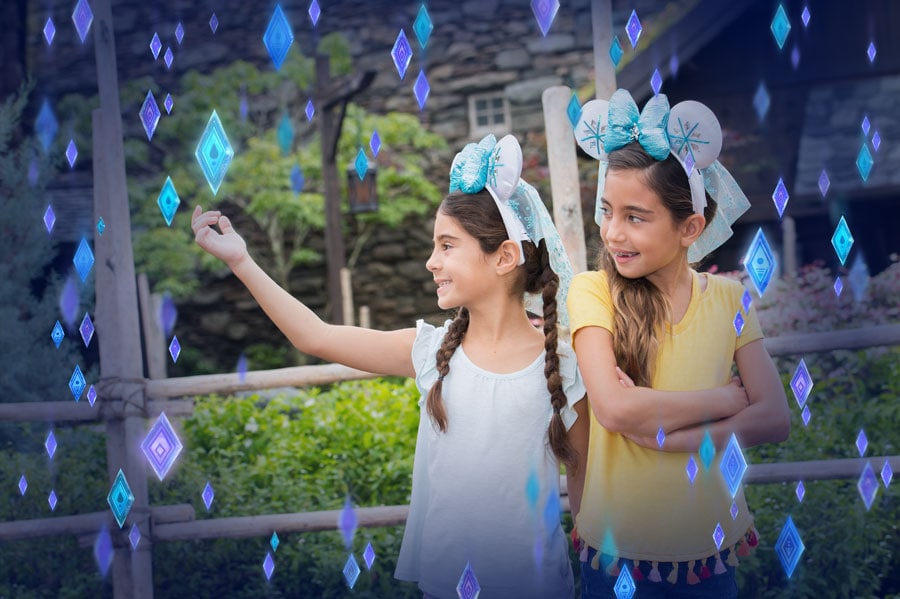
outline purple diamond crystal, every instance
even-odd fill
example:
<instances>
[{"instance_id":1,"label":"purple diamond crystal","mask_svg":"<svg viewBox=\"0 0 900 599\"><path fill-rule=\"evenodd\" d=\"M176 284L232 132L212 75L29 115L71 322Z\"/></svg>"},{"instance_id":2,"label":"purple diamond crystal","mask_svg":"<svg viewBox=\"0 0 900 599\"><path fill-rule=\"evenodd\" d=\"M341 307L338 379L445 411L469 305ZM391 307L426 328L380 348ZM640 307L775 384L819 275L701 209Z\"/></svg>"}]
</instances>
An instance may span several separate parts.
<instances>
[{"instance_id":1,"label":"purple diamond crystal","mask_svg":"<svg viewBox=\"0 0 900 599\"><path fill-rule=\"evenodd\" d=\"M169 345L169 352L172 358L174 363L177 363L177 360L180 354L181 348L180 344L178 341L177 336L173 336L172 340Z\"/></svg>"},{"instance_id":2,"label":"purple diamond crystal","mask_svg":"<svg viewBox=\"0 0 900 599\"><path fill-rule=\"evenodd\" d=\"M164 106L166 110L167 114L171 114L172 109L174 105L174 101L170 93L167 93L166 97L164 101Z\"/></svg>"},{"instance_id":3,"label":"purple diamond crystal","mask_svg":"<svg viewBox=\"0 0 900 599\"><path fill-rule=\"evenodd\" d=\"M741 448L734 433L732 433L728 444L722 455L722 457L719 467L724 479L733 498L735 497L741 485L745 473L748 467Z\"/></svg>"},{"instance_id":4,"label":"purple diamond crystal","mask_svg":"<svg viewBox=\"0 0 900 599\"><path fill-rule=\"evenodd\" d=\"M723 541L724 541L725 534L722 528L720 523L718 523L712 535L713 540L716 544L717 549L720 549Z\"/></svg>"},{"instance_id":5,"label":"purple diamond crystal","mask_svg":"<svg viewBox=\"0 0 900 599\"><path fill-rule=\"evenodd\" d=\"M38 163L36 159L32 159L29 165L28 173L27 177L30 185L34 187L37 183L39 175L39 168Z\"/></svg>"},{"instance_id":6,"label":"purple diamond crystal","mask_svg":"<svg viewBox=\"0 0 900 599\"><path fill-rule=\"evenodd\" d=\"M804 27L808 27L811 15L808 6L804 6L803 10L801 14L801 19L803 23Z\"/></svg>"},{"instance_id":7,"label":"purple diamond crystal","mask_svg":"<svg viewBox=\"0 0 900 599\"><path fill-rule=\"evenodd\" d=\"M401 79L404 78L412 57L412 50L403 29L401 29L392 48L391 53L395 66Z\"/></svg>"},{"instance_id":8,"label":"purple diamond crystal","mask_svg":"<svg viewBox=\"0 0 900 599\"><path fill-rule=\"evenodd\" d=\"M886 490L890 485L893 477L893 471L890 463L886 458L881 471L881 477ZM24 481L24 474L22 478ZM21 492L24 494L24 491Z\"/></svg>"},{"instance_id":9,"label":"purple diamond crystal","mask_svg":"<svg viewBox=\"0 0 900 599\"><path fill-rule=\"evenodd\" d=\"M659 94L663 81L660 73L657 67L654 71L650 80L651 88L655 96Z\"/></svg>"},{"instance_id":10,"label":"purple diamond crystal","mask_svg":"<svg viewBox=\"0 0 900 599\"><path fill-rule=\"evenodd\" d=\"M93 18L93 13L87 0L79 0L72 14L72 19L80 38L80 39L83 44L89 31Z\"/></svg>"},{"instance_id":11,"label":"purple diamond crystal","mask_svg":"<svg viewBox=\"0 0 900 599\"><path fill-rule=\"evenodd\" d=\"M734 319L733 324L735 330L737 334L737 336L741 336L745 323L744 318L740 310L738 310Z\"/></svg>"},{"instance_id":12,"label":"purple diamond crystal","mask_svg":"<svg viewBox=\"0 0 900 599\"><path fill-rule=\"evenodd\" d=\"M295 194L299 194L303 189L305 183L305 179L302 171L299 165L295 164L292 168L290 176L291 186Z\"/></svg>"},{"instance_id":13,"label":"purple diamond crystal","mask_svg":"<svg viewBox=\"0 0 900 599\"><path fill-rule=\"evenodd\" d=\"M184 30L183 26L181 22L179 22L176 27L175 32L175 36L178 43L181 46L184 34Z\"/></svg>"},{"instance_id":14,"label":"purple diamond crystal","mask_svg":"<svg viewBox=\"0 0 900 599\"><path fill-rule=\"evenodd\" d=\"M867 463L860 477L857 485L860 495L864 502L867 512L871 508L878 490L878 481L869 461Z\"/></svg>"},{"instance_id":15,"label":"purple diamond crystal","mask_svg":"<svg viewBox=\"0 0 900 599\"><path fill-rule=\"evenodd\" d=\"M128 536L132 549L132 550L136 550L139 543L141 539L140 531L136 523L133 523Z\"/></svg>"},{"instance_id":16,"label":"purple diamond crystal","mask_svg":"<svg viewBox=\"0 0 900 599\"><path fill-rule=\"evenodd\" d=\"M217 17L215 13L212 13L212 15L209 21L209 25L212 32L214 34L216 33L219 25L219 22Z\"/></svg>"},{"instance_id":17,"label":"purple diamond crystal","mask_svg":"<svg viewBox=\"0 0 900 599\"><path fill-rule=\"evenodd\" d=\"M209 481L208 480L202 492L201 497L208 512L214 499L215 495L214 491Z\"/></svg>"},{"instance_id":18,"label":"purple diamond crystal","mask_svg":"<svg viewBox=\"0 0 900 599\"><path fill-rule=\"evenodd\" d=\"M792 49L790 57L792 66L796 70L799 66L801 55L798 46L795 45Z\"/></svg>"},{"instance_id":19,"label":"purple diamond crystal","mask_svg":"<svg viewBox=\"0 0 900 599\"><path fill-rule=\"evenodd\" d=\"M803 481L799 481L796 487L796 494L798 502L802 502L804 498L805 494L805 487Z\"/></svg>"},{"instance_id":20,"label":"purple diamond crystal","mask_svg":"<svg viewBox=\"0 0 900 599\"><path fill-rule=\"evenodd\" d=\"M825 198L827 193L830 186L830 182L829 178L825 169L823 169L818 180L818 186L823 198Z\"/></svg>"},{"instance_id":21,"label":"purple diamond crystal","mask_svg":"<svg viewBox=\"0 0 900 599\"><path fill-rule=\"evenodd\" d=\"M242 353L239 357L237 364L237 372L240 383L244 383L246 379L248 368L248 364L246 356Z\"/></svg>"},{"instance_id":22,"label":"purple diamond crystal","mask_svg":"<svg viewBox=\"0 0 900 599\"><path fill-rule=\"evenodd\" d=\"M380 136L377 130L374 130L369 144L373 155L373 158L377 157L381 147L381 141Z\"/></svg>"},{"instance_id":23,"label":"purple diamond crystal","mask_svg":"<svg viewBox=\"0 0 900 599\"><path fill-rule=\"evenodd\" d=\"M94 386L92 384L89 388L86 396L88 400L90 406L93 407L96 401L97 397L97 393Z\"/></svg>"},{"instance_id":24,"label":"purple diamond crystal","mask_svg":"<svg viewBox=\"0 0 900 599\"><path fill-rule=\"evenodd\" d=\"M808 426L808 424L811 418L811 414L808 405L804 407L801 416L804 426Z\"/></svg>"},{"instance_id":25,"label":"purple diamond crystal","mask_svg":"<svg viewBox=\"0 0 900 599\"><path fill-rule=\"evenodd\" d=\"M685 159L685 170L688 176L690 177L692 173L695 166L695 160L693 156L693 153L689 151Z\"/></svg>"},{"instance_id":26,"label":"purple diamond crystal","mask_svg":"<svg viewBox=\"0 0 900 599\"><path fill-rule=\"evenodd\" d=\"M753 98L753 105L757 113L759 121L763 121L767 113L770 106L770 95L764 82L761 81Z\"/></svg>"},{"instance_id":27,"label":"purple diamond crystal","mask_svg":"<svg viewBox=\"0 0 900 599\"><path fill-rule=\"evenodd\" d=\"M274 571L275 565L274 560L271 553L267 552L267 554L263 564L263 570L267 580L271 580Z\"/></svg>"},{"instance_id":28,"label":"purple diamond crystal","mask_svg":"<svg viewBox=\"0 0 900 599\"><path fill-rule=\"evenodd\" d=\"M28 484L24 473L20 478L18 484L18 488L20 492L20 495L24 496L26 492Z\"/></svg>"},{"instance_id":29,"label":"purple diamond crystal","mask_svg":"<svg viewBox=\"0 0 900 599\"><path fill-rule=\"evenodd\" d=\"M48 17L43 29L43 34L45 39L48 46L52 45L52 42L55 36L56 30L55 26L51 17Z\"/></svg>"},{"instance_id":30,"label":"purple diamond crystal","mask_svg":"<svg viewBox=\"0 0 900 599\"><path fill-rule=\"evenodd\" d=\"M311 21L314 27L316 27L321 14L321 11L317 0L312 0L309 6L308 12Z\"/></svg>"},{"instance_id":31,"label":"purple diamond crystal","mask_svg":"<svg viewBox=\"0 0 900 599\"><path fill-rule=\"evenodd\" d=\"M100 570L101 575L105 577L111 565L113 557L113 549L111 537L106 527L103 526L94 544L94 556Z\"/></svg>"},{"instance_id":32,"label":"purple diamond crystal","mask_svg":"<svg viewBox=\"0 0 900 599\"><path fill-rule=\"evenodd\" d=\"M470 564L467 562L456 587L457 593L460 599L477 599L481 589L480 585Z\"/></svg>"},{"instance_id":33,"label":"purple diamond crystal","mask_svg":"<svg viewBox=\"0 0 900 599\"><path fill-rule=\"evenodd\" d=\"M813 382L803 359L801 359L795 371L790 383L790 387L800 408L804 407L813 386Z\"/></svg>"},{"instance_id":34,"label":"purple diamond crystal","mask_svg":"<svg viewBox=\"0 0 900 599\"><path fill-rule=\"evenodd\" d=\"M779 178L778 183L773 193L772 198L778 212L779 218L782 217L784 210L789 200L789 194L784 183L782 178Z\"/></svg>"},{"instance_id":35,"label":"purple diamond crystal","mask_svg":"<svg viewBox=\"0 0 900 599\"><path fill-rule=\"evenodd\" d=\"M868 442L864 430L861 429L858 434L856 441L856 446L861 457L863 457L866 452L868 446Z\"/></svg>"},{"instance_id":36,"label":"purple diamond crystal","mask_svg":"<svg viewBox=\"0 0 900 599\"><path fill-rule=\"evenodd\" d=\"M872 138L872 144L875 151L878 152L882 140L879 132L875 131Z\"/></svg>"},{"instance_id":37,"label":"purple diamond crystal","mask_svg":"<svg viewBox=\"0 0 900 599\"><path fill-rule=\"evenodd\" d=\"M56 507L58 502L58 498L55 492L56 491L52 489L48 497L48 501L51 511L55 511L55 507Z\"/></svg>"},{"instance_id":38,"label":"purple diamond crystal","mask_svg":"<svg viewBox=\"0 0 900 599\"><path fill-rule=\"evenodd\" d=\"M162 47L162 45L158 33L155 32L150 42L149 47L153 56L155 60L157 60Z\"/></svg>"},{"instance_id":39,"label":"purple diamond crystal","mask_svg":"<svg viewBox=\"0 0 900 599\"><path fill-rule=\"evenodd\" d=\"M45 447L49 457L52 461L54 455L57 448L57 442L54 435L53 431L50 431L46 439L45 443Z\"/></svg>"},{"instance_id":40,"label":"purple diamond crystal","mask_svg":"<svg viewBox=\"0 0 900 599\"><path fill-rule=\"evenodd\" d=\"M42 105L35 122L35 129L45 151L48 151L51 144L58 130L58 122L52 109L46 99Z\"/></svg>"},{"instance_id":41,"label":"purple diamond crystal","mask_svg":"<svg viewBox=\"0 0 900 599\"><path fill-rule=\"evenodd\" d=\"M739 509L735 502L733 502L730 509L730 513L733 520L735 520L739 512Z\"/></svg>"},{"instance_id":42,"label":"purple diamond crystal","mask_svg":"<svg viewBox=\"0 0 900 599\"><path fill-rule=\"evenodd\" d=\"M868 136L869 129L870 131L871 124L868 118L868 116L864 116L864 118L862 122L861 123L861 128L864 134Z\"/></svg>"},{"instance_id":43,"label":"purple diamond crystal","mask_svg":"<svg viewBox=\"0 0 900 599\"><path fill-rule=\"evenodd\" d=\"M172 331L177 318L177 308L171 295L167 292L165 292L160 305L159 314L159 321L163 332L165 336L168 336Z\"/></svg>"},{"instance_id":44,"label":"purple diamond crystal","mask_svg":"<svg viewBox=\"0 0 900 599\"><path fill-rule=\"evenodd\" d=\"M657 443L659 448L662 448L664 444L666 435L662 427L659 427L656 438Z\"/></svg>"},{"instance_id":45,"label":"purple diamond crystal","mask_svg":"<svg viewBox=\"0 0 900 599\"><path fill-rule=\"evenodd\" d=\"M695 459L692 454L689 458L686 468L686 472L689 480L692 485L697 475L699 469Z\"/></svg>"},{"instance_id":46,"label":"purple diamond crystal","mask_svg":"<svg viewBox=\"0 0 900 599\"><path fill-rule=\"evenodd\" d=\"M633 48L635 48L642 32L642 26L635 10L633 10L626 24L626 32Z\"/></svg>"},{"instance_id":47,"label":"purple diamond crystal","mask_svg":"<svg viewBox=\"0 0 900 599\"><path fill-rule=\"evenodd\" d=\"M749 310L752 304L752 297L749 291L746 288L742 296L742 306L745 313L749 313Z\"/></svg>"},{"instance_id":48,"label":"purple diamond crystal","mask_svg":"<svg viewBox=\"0 0 900 599\"><path fill-rule=\"evenodd\" d=\"M305 114L308 121L311 121L315 113L315 108L313 103L311 99L309 99L305 107Z\"/></svg>"},{"instance_id":49,"label":"purple diamond crystal","mask_svg":"<svg viewBox=\"0 0 900 599\"><path fill-rule=\"evenodd\" d=\"M374 562L376 556L373 548L371 542L369 542L366 547L363 554L364 562L368 570L371 570L372 565Z\"/></svg>"},{"instance_id":50,"label":"purple diamond crystal","mask_svg":"<svg viewBox=\"0 0 900 599\"><path fill-rule=\"evenodd\" d=\"M56 220L55 214L53 210L51 205L48 206L44 214L43 221L49 235L52 231Z\"/></svg>"},{"instance_id":51,"label":"purple diamond crystal","mask_svg":"<svg viewBox=\"0 0 900 599\"><path fill-rule=\"evenodd\" d=\"M357 517L351 503L349 496L345 497L345 503L339 518L338 526L346 546L349 550L357 527Z\"/></svg>"},{"instance_id":52,"label":"purple diamond crystal","mask_svg":"<svg viewBox=\"0 0 900 599\"><path fill-rule=\"evenodd\" d=\"M79 328L79 331L82 337L85 347L88 347L94 333L95 328L92 322L88 313L86 312Z\"/></svg>"},{"instance_id":53,"label":"purple diamond crystal","mask_svg":"<svg viewBox=\"0 0 900 599\"><path fill-rule=\"evenodd\" d=\"M873 63L877 52L874 42L870 42L866 53L869 59L870 63Z\"/></svg>"},{"instance_id":54,"label":"purple diamond crystal","mask_svg":"<svg viewBox=\"0 0 900 599\"><path fill-rule=\"evenodd\" d=\"M420 70L420 72L413 87L415 96L418 102L420 110L423 110L430 92L430 87L424 71Z\"/></svg>"},{"instance_id":55,"label":"purple diamond crystal","mask_svg":"<svg viewBox=\"0 0 900 599\"><path fill-rule=\"evenodd\" d=\"M677 55L673 53L670 58L669 65L670 77L675 78L676 77L679 69L679 61Z\"/></svg>"},{"instance_id":56,"label":"purple diamond crystal","mask_svg":"<svg viewBox=\"0 0 900 599\"><path fill-rule=\"evenodd\" d=\"M558 0L532 0L531 5L532 10L541 30L543 36L546 37L549 30L556 16L559 6Z\"/></svg>"},{"instance_id":57,"label":"purple diamond crystal","mask_svg":"<svg viewBox=\"0 0 900 599\"><path fill-rule=\"evenodd\" d=\"M354 555L351 552L344 567L343 572L346 581L350 589L352 590L360 574L360 569Z\"/></svg>"},{"instance_id":58,"label":"purple diamond crystal","mask_svg":"<svg viewBox=\"0 0 900 599\"><path fill-rule=\"evenodd\" d=\"M70 166L70 168L74 168L75 161L77 157L78 153L77 148L75 144L73 139L70 139L69 143L65 152L67 160Z\"/></svg>"},{"instance_id":59,"label":"purple diamond crystal","mask_svg":"<svg viewBox=\"0 0 900 599\"><path fill-rule=\"evenodd\" d=\"M164 57L165 62L167 69L170 69L173 61L174 57L171 47L167 47Z\"/></svg>"},{"instance_id":60,"label":"purple diamond crystal","mask_svg":"<svg viewBox=\"0 0 900 599\"><path fill-rule=\"evenodd\" d=\"M163 411L159 417L141 444L141 449L160 481L164 479L182 450L183 446Z\"/></svg>"},{"instance_id":61,"label":"purple diamond crystal","mask_svg":"<svg viewBox=\"0 0 900 599\"><path fill-rule=\"evenodd\" d=\"M59 306L64 320L69 327L73 327L79 306L79 296L77 286L74 277L70 276L67 280L60 297Z\"/></svg>"}]
</instances>

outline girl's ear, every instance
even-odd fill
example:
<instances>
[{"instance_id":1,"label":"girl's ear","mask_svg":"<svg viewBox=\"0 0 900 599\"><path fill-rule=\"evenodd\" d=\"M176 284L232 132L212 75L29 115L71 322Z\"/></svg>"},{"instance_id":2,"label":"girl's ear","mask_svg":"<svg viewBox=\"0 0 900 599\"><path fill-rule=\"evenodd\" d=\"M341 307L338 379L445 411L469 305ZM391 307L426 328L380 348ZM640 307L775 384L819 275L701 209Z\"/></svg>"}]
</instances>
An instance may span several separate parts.
<instances>
[{"instance_id":1,"label":"girl's ear","mask_svg":"<svg viewBox=\"0 0 900 599\"><path fill-rule=\"evenodd\" d=\"M495 253L496 259L496 266L498 274L503 275L516 269L518 265L520 254L520 250L518 244L511 240L505 240Z\"/></svg>"},{"instance_id":2,"label":"girl's ear","mask_svg":"<svg viewBox=\"0 0 900 599\"><path fill-rule=\"evenodd\" d=\"M681 242L682 246L686 248L693 244L704 230L706 223L705 217L700 214L692 214L680 226L682 238Z\"/></svg>"}]
</instances>

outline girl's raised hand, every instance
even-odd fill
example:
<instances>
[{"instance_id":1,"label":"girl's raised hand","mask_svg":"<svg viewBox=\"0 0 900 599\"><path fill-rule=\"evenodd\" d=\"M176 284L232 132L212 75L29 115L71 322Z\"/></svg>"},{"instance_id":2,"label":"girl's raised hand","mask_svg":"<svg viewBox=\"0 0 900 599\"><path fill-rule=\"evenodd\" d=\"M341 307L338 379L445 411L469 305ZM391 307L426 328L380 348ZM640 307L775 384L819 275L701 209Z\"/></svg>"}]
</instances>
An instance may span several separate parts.
<instances>
[{"instance_id":1,"label":"girl's raised hand","mask_svg":"<svg viewBox=\"0 0 900 599\"><path fill-rule=\"evenodd\" d=\"M232 270L248 255L245 241L234 229L229 219L218 211L210 211L202 212L201 206L197 205L192 215L192 229L195 235L195 242L203 249L212 255L224 261ZM220 232L211 227L218 225Z\"/></svg>"}]
</instances>

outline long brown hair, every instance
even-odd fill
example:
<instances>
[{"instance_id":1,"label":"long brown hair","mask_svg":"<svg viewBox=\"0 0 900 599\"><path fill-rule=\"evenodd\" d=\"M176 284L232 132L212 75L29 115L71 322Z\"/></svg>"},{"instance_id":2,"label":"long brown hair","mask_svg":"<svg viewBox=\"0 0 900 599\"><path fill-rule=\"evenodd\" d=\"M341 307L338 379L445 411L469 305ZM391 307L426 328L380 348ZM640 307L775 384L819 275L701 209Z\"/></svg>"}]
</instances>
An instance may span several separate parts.
<instances>
[{"instance_id":1,"label":"long brown hair","mask_svg":"<svg viewBox=\"0 0 900 599\"><path fill-rule=\"evenodd\" d=\"M669 302L664 293L646 278L629 279L619 274L612 257L604 243L600 245L597 269L606 273L615 310L614 319L614 348L617 365L640 386L650 387L663 325L670 320L671 314ZM661 200L670 213L676 226L683 222L694 213L689 180L680 162L672 155L661 161L654 159L635 141L608 155L608 171L638 170L642 173L645 183ZM708 224L716 213L716 202L706 193L707 206L703 213Z\"/></svg>"},{"instance_id":2,"label":"long brown hair","mask_svg":"<svg viewBox=\"0 0 900 599\"><path fill-rule=\"evenodd\" d=\"M548 252L543 239L537 247L529 241L523 241L524 264L520 266L513 292L521 296L525 293L541 293L543 301L545 364L544 370L553 413L549 424L548 435L550 446L557 459L569 467L575 467L576 453L569 443L560 413L567 403L559 370L556 292L560 281L550 265ZM454 219L465 231L479 242L480 249L486 254L493 253L509 238L498 209L488 192L482 191L476 194L452 193L446 197L439 208L440 212ZM448 328L442 343L436 354L438 379L429 391L426 403L427 412L443 433L448 429L448 418L442 399L442 382L449 372L450 359L463 340L469 324L469 311L462 306Z\"/></svg>"}]
</instances>

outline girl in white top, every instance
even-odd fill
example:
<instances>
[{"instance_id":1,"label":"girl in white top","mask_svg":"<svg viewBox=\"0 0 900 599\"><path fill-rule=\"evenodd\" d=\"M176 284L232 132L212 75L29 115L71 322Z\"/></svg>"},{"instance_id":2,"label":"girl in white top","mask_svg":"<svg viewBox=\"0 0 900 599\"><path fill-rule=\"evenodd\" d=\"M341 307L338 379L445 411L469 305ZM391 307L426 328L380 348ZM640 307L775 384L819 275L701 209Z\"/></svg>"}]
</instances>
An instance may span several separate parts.
<instances>
[{"instance_id":1,"label":"girl in white top","mask_svg":"<svg viewBox=\"0 0 900 599\"><path fill-rule=\"evenodd\" d=\"M388 332L327 324L268 277L249 255L244 241L220 212L195 209L192 221L196 242L206 251L226 262L277 326L300 351L359 369L387 375L415 376L427 412L419 421L410 510L395 577L416 582L426 596L448 599L457 598L457 587L479 587L482 599L573 597L573 581L566 540L559 521L559 462L567 463L568 489L573 515L577 514L581 492L588 431L583 385L571 347L557 339L557 323L564 315L565 301L557 302L557 292L566 290L571 270L546 210L532 187L519 179L522 152L512 135L498 142L491 135L478 144L470 144L454 159L450 192L437 211L434 228L434 249L426 264L437 285L438 305L443 309L459 308L456 318L437 328L419 321L416 328ZM543 293L543 334L530 324L523 302L525 293ZM556 273L566 273L562 283Z\"/></svg>"}]
</instances>

